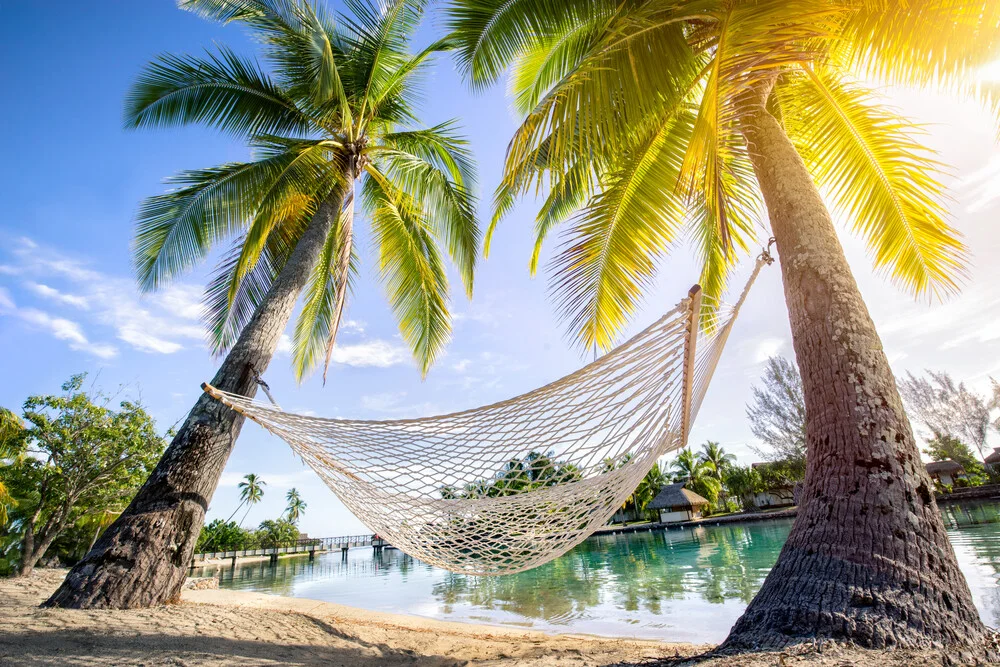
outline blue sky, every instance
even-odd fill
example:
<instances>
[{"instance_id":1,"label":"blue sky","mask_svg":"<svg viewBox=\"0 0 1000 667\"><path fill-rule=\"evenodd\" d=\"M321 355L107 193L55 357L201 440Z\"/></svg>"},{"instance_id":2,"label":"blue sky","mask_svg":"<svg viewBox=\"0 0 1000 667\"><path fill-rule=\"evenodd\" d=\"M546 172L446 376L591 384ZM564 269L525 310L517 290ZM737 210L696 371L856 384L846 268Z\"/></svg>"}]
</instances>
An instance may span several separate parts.
<instances>
[{"instance_id":1,"label":"blue sky","mask_svg":"<svg viewBox=\"0 0 1000 667\"><path fill-rule=\"evenodd\" d=\"M157 294L139 296L129 270L129 244L134 213L141 198L163 191L162 180L176 171L246 158L246 147L215 132L196 128L133 132L121 130L121 104L127 87L145 62L162 52L199 53L219 42L249 55L254 47L239 28L211 24L179 10L170 0L150 0L139 3L3 3L0 84L8 93L0 110L7 158L0 163L4 208L0 223L0 344L3 360L0 405L16 407L31 393L55 392L68 375L87 370L101 388L139 395L164 429L182 419L217 364L205 346L198 316L201 291L210 262ZM283 408L328 416L375 419L425 415L471 407L521 393L576 369L586 360L570 345L549 301L545 279L527 276L534 203L527 201L506 220L496 236L491 258L480 266L473 302L454 293L455 334L446 354L423 382L400 339L373 272L372 252L365 246L361 279L351 301L327 386L316 375L297 387L284 350L272 364L266 377ZM995 222L1000 209L1000 158L992 121L973 106L910 91L886 91L894 105L930 124L927 139L953 167L954 222L974 249L973 271L962 295L944 304L917 303L872 274L863 245L845 234L844 242L896 372L942 369L981 388L1000 372L1000 233ZM718 439L745 463L755 460L743 408L768 354L792 354L777 266L761 277L735 330L692 435L692 443ZM211 506L209 518L229 516L237 502L236 481L251 471L268 481L264 501L249 513L247 524L280 514L288 487L297 486L309 505L301 526L315 536L366 531L280 441L248 423L236 447ZM474 96L463 87L450 60L441 58L427 78L423 117L427 125L458 116L478 160L484 201L498 181L504 150L517 122L501 87ZM637 331L675 304L698 275L688 249L682 248L663 265L659 282L632 325ZM438 31L432 20L422 30L417 42L426 44ZM750 270L748 261L736 283Z\"/></svg>"}]
</instances>

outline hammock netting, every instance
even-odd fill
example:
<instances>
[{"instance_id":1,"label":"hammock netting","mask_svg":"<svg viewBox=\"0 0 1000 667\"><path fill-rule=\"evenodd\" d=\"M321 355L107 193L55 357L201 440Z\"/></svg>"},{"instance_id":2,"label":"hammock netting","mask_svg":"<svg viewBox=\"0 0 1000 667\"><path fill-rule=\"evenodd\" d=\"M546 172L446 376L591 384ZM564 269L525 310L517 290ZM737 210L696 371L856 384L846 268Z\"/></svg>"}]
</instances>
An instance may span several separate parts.
<instances>
[{"instance_id":1,"label":"hammock netting","mask_svg":"<svg viewBox=\"0 0 1000 667\"><path fill-rule=\"evenodd\" d=\"M713 326L698 326L701 298L697 287L666 315L612 351L570 375L528 393L492 405L441 416L385 421L331 419L288 413L275 406L205 386L208 393L285 440L358 518L391 544L421 561L456 572L479 575L508 574L530 569L564 554L610 520L661 456L684 445L739 309L762 265L770 260L764 253L734 307L715 310Z\"/></svg>"}]
</instances>

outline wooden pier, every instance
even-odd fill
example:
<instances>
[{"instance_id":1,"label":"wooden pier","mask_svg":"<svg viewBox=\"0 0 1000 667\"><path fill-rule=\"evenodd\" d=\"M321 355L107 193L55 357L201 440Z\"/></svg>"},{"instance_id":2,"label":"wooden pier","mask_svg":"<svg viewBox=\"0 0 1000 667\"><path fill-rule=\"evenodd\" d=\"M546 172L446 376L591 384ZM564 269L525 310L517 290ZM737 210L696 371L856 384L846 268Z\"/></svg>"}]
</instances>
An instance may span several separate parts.
<instances>
[{"instance_id":1,"label":"wooden pier","mask_svg":"<svg viewBox=\"0 0 1000 667\"><path fill-rule=\"evenodd\" d=\"M363 535L342 536L321 538L308 538L291 543L243 550L196 553L193 557L190 567L193 568L209 560L231 560L234 566L238 558L259 557L268 557L271 563L276 563L279 557L284 555L307 554L312 561L317 553L324 553L339 549L345 557L350 548L371 546L377 552L394 548L383 539L371 534Z\"/></svg>"}]
</instances>

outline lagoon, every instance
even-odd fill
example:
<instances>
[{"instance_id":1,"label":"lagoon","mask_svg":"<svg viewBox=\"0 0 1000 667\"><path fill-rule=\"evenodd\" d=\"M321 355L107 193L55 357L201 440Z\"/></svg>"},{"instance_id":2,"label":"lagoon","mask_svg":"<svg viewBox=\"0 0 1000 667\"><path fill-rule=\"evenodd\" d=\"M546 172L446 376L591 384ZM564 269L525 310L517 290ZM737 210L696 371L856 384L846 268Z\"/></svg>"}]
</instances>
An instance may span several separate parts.
<instances>
[{"instance_id":1,"label":"lagoon","mask_svg":"<svg viewBox=\"0 0 1000 667\"><path fill-rule=\"evenodd\" d=\"M378 611L417 615L444 620L514 626L561 633L581 633L678 641L716 643L722 640L758 589L774 563L792 525L791 519L592 537L560 558L528 572L494 577L476 577L451 573L425 564L393 549L377 555L369 548L353 548L344 560L339 552L320 555L311 564L306 556L284 559L272 567L267 562L196 568L192 576L217 576L223 588L315 599ZM1000 626L1000 502L981 502L941 506L948 532L982 618L988 626Z\"/></svg>"}]
</instances>

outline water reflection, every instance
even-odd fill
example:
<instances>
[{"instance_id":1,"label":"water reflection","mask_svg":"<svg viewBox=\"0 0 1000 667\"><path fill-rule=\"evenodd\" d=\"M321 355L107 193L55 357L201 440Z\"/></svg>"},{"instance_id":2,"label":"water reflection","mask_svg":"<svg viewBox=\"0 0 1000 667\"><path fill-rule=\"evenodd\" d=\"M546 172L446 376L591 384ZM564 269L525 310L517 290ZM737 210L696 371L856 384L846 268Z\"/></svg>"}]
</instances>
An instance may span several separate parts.
<instances>
[{"instance_id":1,"label":"water reflection","mask_svg":"<svg viewBox=\"0 0 1000 667\"><path fill-rule=\"evenodd\" d=\"M307 556L283 559L275 566L262 562L200 569L195 575L220 577L220 586L325 600L372 609L449 619L535 627L540 629L693 641L720 641L762 584L791 528L790 519L758 523L594 537L556 560L528 572L496 577L474 577L444 572L393 550L375 556L369 548L353 549L345 560L340 553L325 554L310 563ZM969 503L941 508L953 543L982 617L990 625L1000 625L1000 503Z\"/></svg>"}]
</instances>

